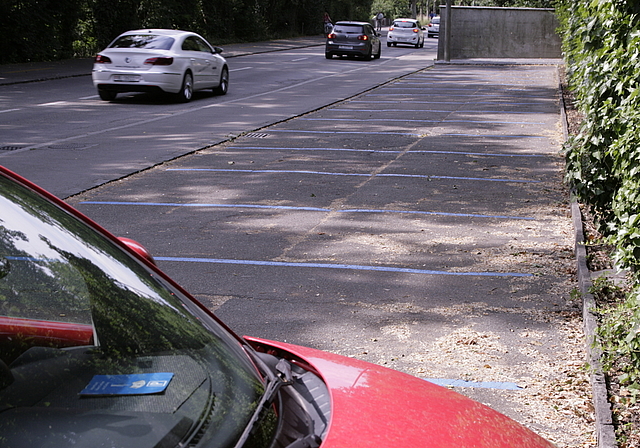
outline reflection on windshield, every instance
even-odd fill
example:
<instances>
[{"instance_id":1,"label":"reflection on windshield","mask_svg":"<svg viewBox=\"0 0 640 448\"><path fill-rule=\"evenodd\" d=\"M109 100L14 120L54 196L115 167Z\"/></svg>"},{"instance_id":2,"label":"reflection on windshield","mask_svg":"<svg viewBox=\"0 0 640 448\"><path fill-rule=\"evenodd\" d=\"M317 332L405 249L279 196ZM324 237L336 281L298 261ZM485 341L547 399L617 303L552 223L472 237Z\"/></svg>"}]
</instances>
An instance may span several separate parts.
<instances>
[{"instance_id":1,"label":"reflection on windshield","mask_svg":"<svg viewBox=\"0 0 640 448\"><path fill-rule=\"evenodd\" d=\"M336 26L334 29L334 33L345 33L349 34L354 33L360 33L364 32L362 26Z\"/></svg>"},{"instance_id":2,"label":"reflection on windshield","mask_svg":"<svg viewBox=\"0 0 640 448\"><path fill-rule=\"evenodd\" d=\"M30 429L36 414L45 428L67 411L75 414L100 409L129 413L131 424L151 425L151 435L157 430L152 418L134 413L167 412L173 417L163 424L180 439L191 437L214 437L224 446L231 446L241 433L264 389L255 369L236 340L161 278L92 228L38 195L0 176L0 366L9 365L9 372L4 380L0 372L0 437L23 441L15 446L39 446ZM158 395L85 397L79 394L97 375L144 375L153 375L166 372L173 375L168 387ZM106 424L97 433L112 434L115 429ZM132 440L120 434L124 444L133 446ZM46 417L43 408L60 410ZM92 439L86 443L73 446L92 446ZM57 446L71 446L72 439ZM155 446L154 438L150 437L148 446ZM81 429L69 427L69 431L76 433ZM148 445L140 441L140 448Z\"/></svg>"},{"instance_id":3,"label":"reflection on windshield","mask_svg":"<svg viewBox=\"0 0 640 448\"><path fill-rule=\"evenodd\" d=\"M153 35L146 34L144 35L128 35L117 38L110 46L110 48L139 48L150 49L169 50L175 41L172 37Z\"/></svg>"},{"instance_id":4,"label":"reflection on windshield","mask_svg":"<svg viewBox=\"0 0 640 448\"><path fill-rule=\"evenodd\" d=\"M417 27L416 23L412 22L397 22L392 26L400 28L412 28Z\"/></svg>"}]
</instances>

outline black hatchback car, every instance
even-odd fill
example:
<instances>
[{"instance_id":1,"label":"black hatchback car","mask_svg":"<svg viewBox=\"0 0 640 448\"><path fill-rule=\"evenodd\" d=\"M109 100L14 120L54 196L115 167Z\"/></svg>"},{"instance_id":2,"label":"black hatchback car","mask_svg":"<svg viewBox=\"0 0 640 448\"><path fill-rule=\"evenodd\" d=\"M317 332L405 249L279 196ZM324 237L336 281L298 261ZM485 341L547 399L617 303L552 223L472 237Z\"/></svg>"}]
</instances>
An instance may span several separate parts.
<instances>
[{"instance_id":1,"label":"black hatchback car","mask_svg":"<svg viewBox=\"0 0 640 448\"><path fill-rule=\"evenodd\" d=\"M370 61L371 58L378 59L381 55L381 44L379 35L370 23L363 22L339 21L335 25L332 30L327 36L325 52L325 57L330 60L334 55L341 56L360 57Z\"/></svg>"}]
</instances>

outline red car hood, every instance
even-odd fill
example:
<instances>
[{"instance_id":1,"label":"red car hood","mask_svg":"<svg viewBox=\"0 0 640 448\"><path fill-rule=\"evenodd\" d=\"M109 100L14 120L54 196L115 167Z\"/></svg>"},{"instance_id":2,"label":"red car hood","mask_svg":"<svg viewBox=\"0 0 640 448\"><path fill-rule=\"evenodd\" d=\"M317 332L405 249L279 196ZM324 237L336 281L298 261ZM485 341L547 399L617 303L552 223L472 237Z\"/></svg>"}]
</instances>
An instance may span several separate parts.
<instances>
[{"instance_id":1,"label":"red car hood","mask_svg":"<svg viewBox=\"0 0 640 448\"><path fill-rule=\"evenodd\" d=\"M479 403L452 391L407 374L365 362L305 347L255 338L245 337L252 345L279 352L285 351L306 362L319 373L330 390L331 398L331 418L328 433L320 448L329 448L350 446L380 448L420 447L425 448L467 448L472 447L501 448L552 448L553 445L513 420Z\"/></svg>"}]
</instances>

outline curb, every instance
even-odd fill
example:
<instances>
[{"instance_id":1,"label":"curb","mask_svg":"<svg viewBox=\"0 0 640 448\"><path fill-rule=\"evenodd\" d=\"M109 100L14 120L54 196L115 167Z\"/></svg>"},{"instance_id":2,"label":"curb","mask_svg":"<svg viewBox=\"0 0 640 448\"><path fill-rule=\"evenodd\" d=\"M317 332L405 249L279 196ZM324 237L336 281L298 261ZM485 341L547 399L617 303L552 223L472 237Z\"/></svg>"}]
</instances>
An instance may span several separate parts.
<instances>
[{"instance_id":1,"label":"curb","mask_svg":"<svg viewBox=\"0 0 640 448\"><path fill-rule=\"evenodd\" d=\"M469 58L465 59L455 59L450 61L438 60L434 61L438 65L474 65L483 66L487 65L496 66L531 65L560 65L565 63L562 59L546 58Z\"/></svg>"},{"instance_id":2,"label":"curb","mask_svg":"<svg viewBox=\"0 0 640 448\"><path fill-rule=\"evenodd\" d=\"M601 367L600 361L602 352L596 343L596 335L597 321L596 317L592 312L596 305L594 296L589 291L592 285L591 274L587 266L587 259L582 222L582 216L577 201L571 201L571 213L574 227L575 247L574 251L577 265L578 286L583 300L582 312L588 363L590 370L590 380L592 388L596 430L597 444L598 448L617 448L615 429L613 422L611 405L608 400L608 393L606 379Z\"/></svg>"},{"instance_id":3,"label":"curb","mask_svg":"<svg viewBox=\"0 0 640 448\"><path fill-rule=\"evenodd\" d=\"M574 230L574 255L576 259L577 277L578 286L582 299L583 330L585 335L585 345L590 373L589 377L592 389L592 403L594 407L597 448L618 448L613 421L611 405L608 399L608 392L606 378L602 370L601 362L602 352L596 342L597 319L592 311L596 306L594 295L589 292L592 286L592 275L588 268L582 216L578 202L572 197L570 206L572 222ZM564 141L568 141L568 126L564 101L562 85L560 83L559 91L561 118L563 129Z\"/></svg>"},{"instance_id":4,"label":"curb","mask_svg":"<svg viewBox=\"0 0 640 448\"><path fill-rule=\"evenodd\" d=\"M572 222L574 230L574 255L576 259L578 288L581 294L582 302L583 329L585 336L585 342L588 366L590 373L589 377L592 389L592 403L594 407L597 448L618 448L613 421L611 405L608 399L608 391L606 379L601 364L602 351L596 342L597 318L592 311L596 306L594 295L589 292L593 284L591 279L592 275L588 268L582 216L578 203L573 196L570 205ZM568 129L565 106L562 93L562 86L559 85L561 117L563 126L564 140L568 141Z\"/></svg>"}]
</instances>

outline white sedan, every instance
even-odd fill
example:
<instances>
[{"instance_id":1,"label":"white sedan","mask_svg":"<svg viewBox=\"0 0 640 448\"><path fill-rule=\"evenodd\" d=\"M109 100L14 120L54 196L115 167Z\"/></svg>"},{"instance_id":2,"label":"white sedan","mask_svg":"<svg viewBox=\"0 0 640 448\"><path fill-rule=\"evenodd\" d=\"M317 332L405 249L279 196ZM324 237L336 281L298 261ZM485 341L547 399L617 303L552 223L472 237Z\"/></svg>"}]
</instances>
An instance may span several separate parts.
<instances>
[{"instance_id":1,"label":"white sedan","mask_svg":"<svg viewBox=\"0 0 640 448\"><path fill-rule=\"evenodd\" d=\"M187 102L191 100L194 90L211 89L216 93L223 95L227 93L229 81L229 71L226 60L219 54L224 50L212 46L203 38L197 34L185 31L161 29L145 29L128 31L119 36L104 50L95 57L92 73L92 79L101 99L108 101L114 100L119 92L163 92L175 94L180 101Z\"/></svg>"},{"instance_id":2,"label":"white sedan","mask_svg":"<svg viewBox=\"0 0 640 448\"><path fill-rule=\"evenodd\" d=\"M407 44L415 46L417 48L422 48L424 45L424 27L421 26L419 20L400 18L395 20L389 28L387 38L387 46L397 46L397 44Z\"/></svg>"},{"instance_id":3,"label":"white sedan","mask_svg":"<svg viewBox=\"0 0 640 448\"><path fill-rule=\"evenodd\" d=\"M427 34L429 38L434 37L438 37L439 35L440 21L440 17L439 16L437 17L433 17L428 25L428 27Z\"/></svg>"}]
</instances>

